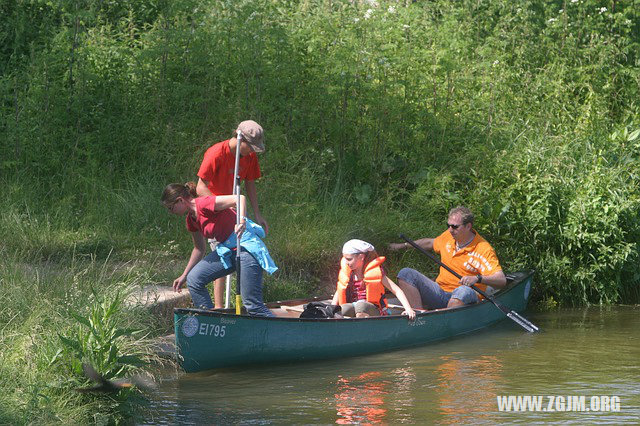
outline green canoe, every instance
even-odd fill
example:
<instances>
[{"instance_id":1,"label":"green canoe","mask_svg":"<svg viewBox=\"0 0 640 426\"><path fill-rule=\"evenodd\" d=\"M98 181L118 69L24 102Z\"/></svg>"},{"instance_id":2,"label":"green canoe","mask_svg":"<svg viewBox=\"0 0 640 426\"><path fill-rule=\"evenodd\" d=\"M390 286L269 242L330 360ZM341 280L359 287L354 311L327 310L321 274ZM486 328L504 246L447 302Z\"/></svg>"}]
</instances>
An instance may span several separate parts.
<instances>
[{"instance_id":1,"label":"green canoe","mask_svg":"<svg viewBox=\"0 0 640 426\"><path fill-rule=\"evenodd\" d=\"M276 302L267 305L280 316L271 318L236 315L230 310L209 311L197 309L174 309L176 344L181 365L186 372L195 372L238 365L275 363L325 359L362 355L416 346L479 330L506 318L504 313L488 301L453 309L423 312L412 322L398 310L398 314L378 317L346 319L297 319L303 304L314 299ZM534 271L521 271L507 276L508 284L506 288L494 294L495 300L512 310L522 311L527 307Z\"/></svg>"}]
</instances>

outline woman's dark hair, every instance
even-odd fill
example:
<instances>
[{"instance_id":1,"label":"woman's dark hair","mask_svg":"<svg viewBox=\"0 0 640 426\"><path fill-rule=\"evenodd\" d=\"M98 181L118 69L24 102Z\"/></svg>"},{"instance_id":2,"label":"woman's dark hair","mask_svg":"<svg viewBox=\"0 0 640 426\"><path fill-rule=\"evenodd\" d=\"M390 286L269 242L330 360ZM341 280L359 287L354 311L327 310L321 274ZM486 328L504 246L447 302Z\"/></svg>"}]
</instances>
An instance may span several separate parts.
<instances>
[{"instance_id":1,"label":"woman's dark hair","mask_svg":"<svg viewBox=\"0 0 640 426\"><path fill-rule=\"evenodd\" d=\"M176 202L176 201L180 196L184 199L189 198L197 198L196 185L194 182L188 182L184 184L173 183L166 186L163 192L161 200L165 205L170 205Z\"/></svg>"}]
</instances>

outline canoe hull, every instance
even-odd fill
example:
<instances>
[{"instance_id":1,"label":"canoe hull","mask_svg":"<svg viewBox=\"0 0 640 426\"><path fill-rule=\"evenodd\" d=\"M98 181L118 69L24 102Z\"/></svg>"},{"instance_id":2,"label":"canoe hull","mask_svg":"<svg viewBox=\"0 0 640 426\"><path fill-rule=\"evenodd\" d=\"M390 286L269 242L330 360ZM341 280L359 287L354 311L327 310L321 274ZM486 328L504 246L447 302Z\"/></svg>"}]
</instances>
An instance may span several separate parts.
<instances>
[{"instance_id":1,"label":"canoe hull","mask_svg":"<svg viewBox=\"0 0 640 426\"><path fill-rule=\"evenodd\" d=\"M475 331L505 319L505 315L489 301L452 310L432 311L419 314L413 323L404 316L392 316L352 319L326 319L266 318L242 316L226 313L193 309L174 309L176 344L181 365L186 372L193 372L240 365L305 361L363 355L417 346ZM496 294L495 299L510 309L520 312L526 308L532 283L533 271L515 273L513 283L506 289Z\"/></svg>"}]
</instances>

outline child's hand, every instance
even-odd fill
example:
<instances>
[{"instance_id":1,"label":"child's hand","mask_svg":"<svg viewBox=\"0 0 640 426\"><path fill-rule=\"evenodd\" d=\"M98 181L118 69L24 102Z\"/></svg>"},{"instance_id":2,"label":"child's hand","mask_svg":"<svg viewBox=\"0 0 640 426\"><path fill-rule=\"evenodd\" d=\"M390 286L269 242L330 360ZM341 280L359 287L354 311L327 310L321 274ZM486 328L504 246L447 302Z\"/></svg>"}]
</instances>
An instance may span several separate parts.
<instances>
[{"instance_id":1,"label":"child's hand","mask_svg":"<svg viewBox=\"0 0 640 426\"><path fill-rule=\"evenodd\" d=\"M416 314L414 310L410 308L411 309L405 310L402 314L402 315L406 315L408 316L410 321L414 321L416 317Z\"/></svg>"}]
</instances>

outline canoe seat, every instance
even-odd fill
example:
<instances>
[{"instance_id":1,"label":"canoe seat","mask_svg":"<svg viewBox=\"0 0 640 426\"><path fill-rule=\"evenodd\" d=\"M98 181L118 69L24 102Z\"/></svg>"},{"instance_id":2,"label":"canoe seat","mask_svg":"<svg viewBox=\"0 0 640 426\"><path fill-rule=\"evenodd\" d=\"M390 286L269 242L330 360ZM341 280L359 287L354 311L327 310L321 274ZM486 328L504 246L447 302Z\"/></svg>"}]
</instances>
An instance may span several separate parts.
<instances>
[{"instance_id":1,"label":"canoe seat","mask_svg":"<svg viewBox=\"0 0 640 426\"><path fill-rule=\"evenodd\" d=\"M296 305L292 306L286 305L281 305L280 308L284 310L289 311L301 313L304 311L304 306L302 305Z\"/></svg>"},{"instance_id":2,"label":"canoe seat","mask_svg":"<svg viewBox=\"0 0 640 426\"><path fill-rule=\"evenodd\" d=\"M271 312L277 317L292 318L299 318L300 314L301 313L296 311L285 309L284 310L281 306L280 308L270 308Z\"/></svg>"},{"instance_id":3,"label":"canoe seat","mask_svg":"<svg viewBox=\"0 0 640 426\"><path fill-rule=\"evenodd\" d=\"M298 305L282 305L269 308L277 317L294 318L298 318L304 309L304 304Z\"/></svg>"}]
</instances>

